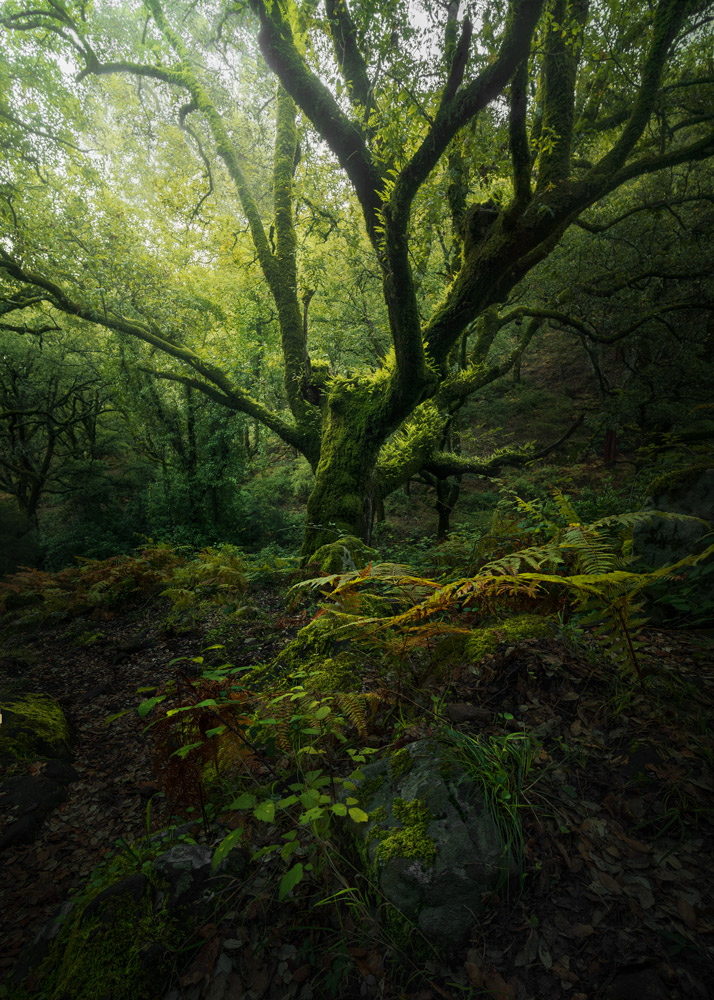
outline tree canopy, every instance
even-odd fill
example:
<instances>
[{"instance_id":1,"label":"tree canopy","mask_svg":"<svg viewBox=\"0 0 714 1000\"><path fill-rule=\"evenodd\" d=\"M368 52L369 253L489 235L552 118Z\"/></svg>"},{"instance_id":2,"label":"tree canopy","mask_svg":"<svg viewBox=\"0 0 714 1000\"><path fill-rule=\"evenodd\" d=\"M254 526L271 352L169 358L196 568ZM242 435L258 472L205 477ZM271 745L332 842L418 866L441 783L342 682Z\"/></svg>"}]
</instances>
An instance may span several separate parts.
<instances>
[{"instance_id":1,"label":"tree canopy","mask_svg":"<svg viewBox=\"0 0 714 1000\"><path fill-rule=\"evenodd\" d=\"M708 161L714 153L713 3L706 0L472 0L296 3L292 0L106 3L7 0L2 4L3 59L0 70L0 207L0 325L24 337L61 322L131 347L135 372L183 387L262 424L307 458L316 475L307 510L304 555L342 532L369 538L376 506L390 491L420 470L440 480L465 472L485 473L524 456L520 450L466 458L449 450L449 428L463 402L512 369L544 323L578 323L561 296L572 281L572 257L555 250L575 232L581 268L587 266L588 242L633 210L657 211L650 180L663 179L664 198L707 208L713 197ZM670 295L657 309L711 309L711 299L699 295L685 304ZM623 332L580 325L589 345ZM493 349L507 335L508 351Z\"/></svg>"}]
</instances>

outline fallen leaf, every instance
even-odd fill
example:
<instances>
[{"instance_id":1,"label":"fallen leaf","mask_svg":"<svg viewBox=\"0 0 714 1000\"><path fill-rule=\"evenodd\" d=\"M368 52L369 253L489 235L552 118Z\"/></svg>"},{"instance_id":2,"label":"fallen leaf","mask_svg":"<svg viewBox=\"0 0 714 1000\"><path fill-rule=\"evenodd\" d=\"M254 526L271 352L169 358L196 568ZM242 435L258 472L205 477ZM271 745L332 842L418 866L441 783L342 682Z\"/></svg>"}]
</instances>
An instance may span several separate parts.
<instances>
[{"instance_id":1,"label":"fallen leaf","mask_svg":"<svg viewBox=\"0 0 714 1000\"><path fill-rule=\"evenodd\" d=\"M292 980L297 983L301 983L306 980L310 973L312 967L308 964L303 964L293 971L292 976Z\"/></svg>"},{"instance_id":2,"label":"fallen leaf","mask_svg":"<svg viewBox=\"0 0 714 1000\"><path fill-rule=\"evenodd\" d=\"M484 974L483 986L490 992L495 1000L515 1000L514 980L511 980L507 983L495 969L489 969Z\"/></svg>"},{"instance_id":3,"label":"fallen leaf","mask_svg":"<svg viewBox=\"0 0 714 1000\"><path fill-rule=\"evenodd\" d=\"M466 971L471 985L479 988L483 987L484 979L482 971L478 965L472 962L466 961L464 965Z\"/></svg>"},{"instance_id":4,"label":"fallen leaf","mask_svg":"<svg viewBox=\"0 0 714 1000\"><path fill-rule=\"evenodd\" d=\"M618 895L622 894L622 888L621 887L612 876L605 872L599 870L598 876L601 883L607 891Z\"/></svg>"},{"instance_id":5,"label":"fallen leaf","mask_svg":"<svg viewBox=\"0 0 714 1000\"><path fill-rule=\"evenodd\" d=\"M217 934L212 940L208 940L202 947L196 956L188 971L180 977L179 981L182 986L187 986L196 985L212 972L217 956L220 943L220 939Z\"/></svg>"},{"instance_id":6,"label":"fallen leaf","mask_svg":"<svg viewBox=\"0 0 714 1000\"><path fill-rule=\"evenodd\" d=\"M697 916L693 906L686 900L681 898L677 900L677 909L680 916L689 929L696 930L697 922Z\"/></svg>"},{"instance_id":7,"label":"fallen leaf","mask_svg":"<svg viewBox=\"0 0 714 1000\"><path fill-rule=\"evenodd\" d=\"M562 964L553 964L550 971L556 975L562 981L570 983L574 983L578 981L578 976L566 966Z\"/></svg>"},{"instance_id":8,"label":"fallen leaf","mask_svg":"<svg viewBox=\"0 0 714 1000\"><path fill-rule=\"evenodd\" d=\"M573 935L580 939L584 939L594 933L594 929L591 924L575 923L572 927L572 931Z\"/></svg>"}]
</instances>

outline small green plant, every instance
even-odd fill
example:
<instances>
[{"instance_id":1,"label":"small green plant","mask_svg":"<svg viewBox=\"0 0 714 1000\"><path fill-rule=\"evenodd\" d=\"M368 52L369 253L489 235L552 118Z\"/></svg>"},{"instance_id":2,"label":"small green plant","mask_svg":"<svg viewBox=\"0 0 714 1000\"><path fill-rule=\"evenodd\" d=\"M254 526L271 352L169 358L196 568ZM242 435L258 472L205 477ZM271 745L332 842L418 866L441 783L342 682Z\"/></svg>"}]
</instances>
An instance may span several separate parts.
<instances>
[{"instance_id":1,"label":"small green plant","mask_svg":"<svg viewBox=\"0 0 714 1000\"><path fill-rule=\"evenodd\" d=\"M498 830L502 845L501 879L506 882L511 865L516 866L522 884L524 873L524 842L520 811L523 806L533 759L533 741L524 733L473 737L463 732L446 727L443 731L441 739L451 760L463 768L469 781L475 782L481 789L487 809Z\"/></svg>"},{"instance_id":2,"label":"small green plant","mask_svg":"<svg viewBox=\"0 0 714 1000\"><path fill-rule=\"evenodd\" d=\"M240 813L239 825L226 836L213 854L216 868L233 848L249 839L246 832L254 822L268 824L270 842L256 850L254 861L278 853L283 864L292 863L279 880L279 895L282 900L321 860L325 841L336 818L365 823L367 817L352 794L360 767L374 748L358 749L350 745L346 732L353 728L361 738L366 736L370 696L338 692L319 697L301 684L273 694L257 694L244 687L241 670L226 664L202 670L198 678L179 670L171 689L147 699L139 705L140 716L158 715L149 725L162 763L161 774L168 794L199 802L205 824L221 811ZM214 790L223 770L231 770L230 788L235 789L236 779L247 788L222 808L211 804L205 788L210 780ZM203 656L190 659L200 668L204 667Z\"/></svg>"}]
</instances>

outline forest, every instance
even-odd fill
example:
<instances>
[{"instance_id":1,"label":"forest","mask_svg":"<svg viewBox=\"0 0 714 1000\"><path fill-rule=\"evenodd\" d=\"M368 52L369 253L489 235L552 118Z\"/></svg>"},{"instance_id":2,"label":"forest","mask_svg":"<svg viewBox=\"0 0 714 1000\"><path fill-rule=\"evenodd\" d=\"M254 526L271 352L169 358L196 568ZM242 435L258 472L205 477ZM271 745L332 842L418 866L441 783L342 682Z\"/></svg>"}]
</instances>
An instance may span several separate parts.
<instances>
[{"instance_id":1,"label":"forest","mask_svg":"<svg viewBox=\"0 0 714 1000\"><path fill-rule=\"evenodd\" d=\"M0 844L3 896L0 999L175 1000L358 998L540 1000L707 1000L714 952L714 648L714 1L688 0L0 0Z\"/></svg>"}]
</instances>

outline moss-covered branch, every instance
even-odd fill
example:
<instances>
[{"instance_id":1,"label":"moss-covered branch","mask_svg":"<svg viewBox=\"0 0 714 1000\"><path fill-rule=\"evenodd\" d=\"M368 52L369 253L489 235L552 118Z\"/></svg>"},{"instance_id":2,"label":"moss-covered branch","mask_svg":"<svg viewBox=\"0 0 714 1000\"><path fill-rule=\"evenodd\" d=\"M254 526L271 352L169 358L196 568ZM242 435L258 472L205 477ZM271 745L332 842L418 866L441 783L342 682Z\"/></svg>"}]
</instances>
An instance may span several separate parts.
<instances>
[{"instance_id":1,"label":"moss-covered branch","mask_svg":"<svg viewBox=\"0 0 714 1000\"><path fill-rule=\"evenodd\" d=\"M512 167L514 194L514 203L510 212L521 210L531 199L531 159L526 125L528 70L528 60L524 59L517 68L511 83L509 102L509 139Z\"/></svg>"},{"instance_id":2,"label":"moss-covered branch","mask_svg":"<svg viewBox=\"0 0 714 1000\"><path fill-rule=\"evenodd\" d=\"M196 107L204 116L213 137L218 155L222 159L237 190L243 211L250 227L251 235L263 273L274 297L279 287L279 275L262 222L259 211L222 118L204 86L199 82L187 49L178 33L171 28L158 0L146 0L146 5L150 11L158 28L172 47L181 62L180 69L172 71L172 81L187 91Z\"/></svg>"},{"instance_id":3,"label":"moss-covered branch","mask_svg":"<svg viewBox=\"0 0 714 1000\"><path fill-rule=\"evenodd\" d=\"M356 110L368 116L371 102L371 87L367 71L367 66L357 43L357 32L345 0L326 0L326 8L335 55L339 67L346 84L349 99Z\"/></svg>"},{"instance_id":4,"label":"moss-covered branch","mask_svg":"<svg viewBox=\"0 0 714 1000\"><path fill-rule=\"evenodd\" d=\"M191 349L157 333L155 324L149 325L114 316L103 309L94 308L71 296L61 286L42 275L25 268L0 247L0 270L33 291L42 289L43 300L67 315L144 342L190 367L201 379L171 373L151 371L159 377L189 384L222 403L253 417L277 433L283 440L302 451L310 458L310 442L305 434L285 421L231 382L222 370L204 359Z\"/></svg>"},{"instance_id":5,"label":"moss-covered branch","mask_svg":"<svg viewBox=\"0 0 714 1000\"><path fill-rule=\"evenodd\" d=\"M434 121L416 152L400 174L390 199L394 223L400 229L406 229L413 199L421 186L433 170L450 142L461 128L476 117L481 110L501 93L520 63L529 53L532 36L543 6L543 0L511 0L504 33L498 55L476 78L452 95L450 90L445 90Z\"/></svg>"},{"instance_id":6,"label":"moss-covered branch","mask_svg":"<svg viewBox=\"0 0 714 1000\"><path fill-rule=\"evenodd\" d=\"M368 233L374 244L378 244L378 228L380 221L381 194L385 185L381 169L370 153L361 129L344 114L329 90L306 65L294 41L291 29L276 0L253 0L252 5L260 20L259 44L267 63L276 74L284 87L334 153L352 183L362 208Z\"/></svg>"},{"instance_id":7,"label":"moss-covered branch","mask_svg":"<svg viewBox=\"0 0 714 1000\"><path fill-rule=\"evenodd\" d=\"M295 121L296 109L292 99L283 87L278 85L277 101L276 130L273 175L273 196L275 212L275 233L276 241L275 262L278 273L274 295L278 311L282 350L285 365L284 380L286 395L295 420L302 421L309 417L308 410L312 409L302 395L301 388L305 384L306 345L297 288L297 242L293 214L293 177L298 139Z\"/></svg>"},{"instance_id":8,"label":"moss-covered branch","mask_svg":"<svg viewBox=\"0 0 714 1000\"><path fill-rule=\"evenodd\" d=\"M537 190L547 190L564 181L569 175L574 113L575 82L581 42L582 30L588 14L588 0L555 0L551 9L551 20L546 34L542 89L543 111L540 140L541 150L538 162L538 179Z\"/></svg>"},{"instance_id":9,"label":"moss-covered branch","mask_svg":"<svg viewBox=\"0 0 714 1000\"><path fill-rule=\"evenodd\" d=\"M643 133L654 109L664 67L670 48L692 5L691 0L660 0L655 9L652 27L651 41L645 59L638 90L628 119L619 137L609 152L604 155L589 174L590 179L605 177L621 170Z\"/></svg>"}]
</instances>

